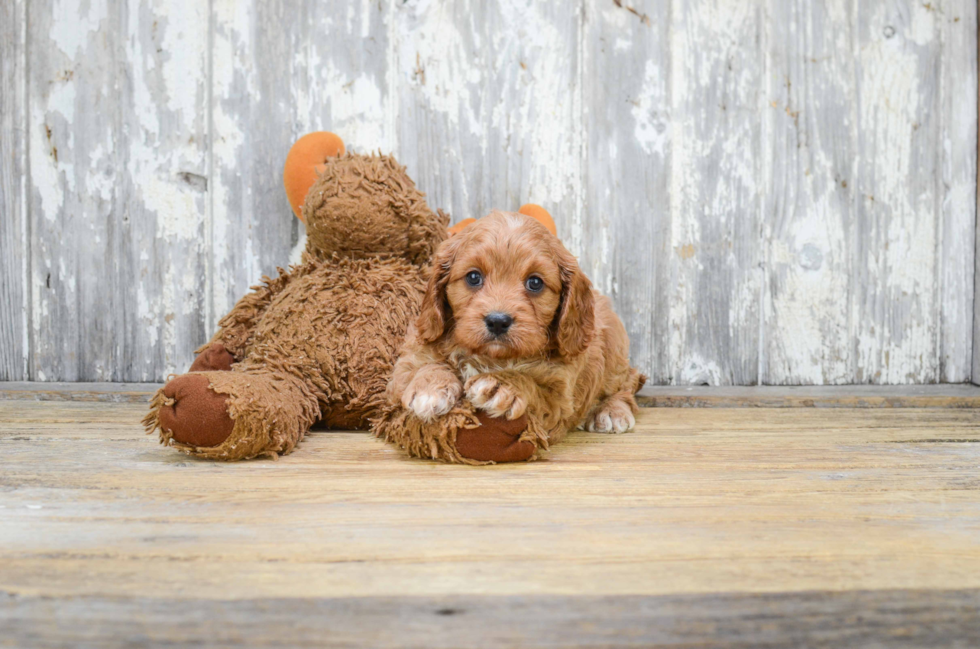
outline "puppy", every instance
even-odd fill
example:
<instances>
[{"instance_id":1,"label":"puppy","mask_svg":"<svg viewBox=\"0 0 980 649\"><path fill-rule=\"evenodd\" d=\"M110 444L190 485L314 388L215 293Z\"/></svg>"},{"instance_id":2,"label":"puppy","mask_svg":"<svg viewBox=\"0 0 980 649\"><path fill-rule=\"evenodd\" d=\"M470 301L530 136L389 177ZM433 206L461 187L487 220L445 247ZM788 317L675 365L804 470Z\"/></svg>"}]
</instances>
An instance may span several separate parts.
<instances>
[{"instance_id":1,"label":"puppy","mask_svg":"<svg viewBox=\"0 0 980 649\"><path fill-rule=\"evenodd\" d=\"M621 433L633 428L638 408L634 395L646 379L628 361L629 343L626 331L607 298L596 293L571 254L541 223L522 214L493 211L439 246L418 319L411 328L387 389L387 398L429 421L450 411L463 396L490 416L516 419L525 414L536 429L545 433L547 442L558 442L568 430L580 426L596 432Z\"/></svg>"}]
</instances>

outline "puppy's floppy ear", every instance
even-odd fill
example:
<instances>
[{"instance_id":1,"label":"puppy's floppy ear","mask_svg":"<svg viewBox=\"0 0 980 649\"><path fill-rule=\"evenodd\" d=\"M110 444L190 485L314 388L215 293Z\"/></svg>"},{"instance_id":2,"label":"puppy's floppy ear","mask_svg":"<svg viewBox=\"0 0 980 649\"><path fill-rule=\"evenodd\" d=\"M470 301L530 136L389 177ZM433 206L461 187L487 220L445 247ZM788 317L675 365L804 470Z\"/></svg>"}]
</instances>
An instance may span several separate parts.
<instances>
[{"instance_id":1,"label":"puppy's floppy ear","mask_svg":"<svg viewBox=\"0 0 980 649\"><path fill-rule=\"evenodd\" d=\"M556 240L556 258L558 262L562 286L560 302L553 326L553 336L556 348L559 354L565 357L575 356L583 352L592 340L595 330L595 303L591 283L581 270L575 258Z\"/></svg>"},{"instance_id":2,"label":"puppy's floppy ear","mask_svg":"<svg viewBox=\"0 0 980 649\"><path fill-rule=\"evenodd\" d=\"M426 290L422 301L420 313L417 320L416 328L422 340L427 343L435 342L443 335L447 321L451 316L447 302L446 293L446 288L449 282L450 272L463 237L458 235L444 241L437 250L432 264L431 271Z\"/></svg>"}]
</instances>

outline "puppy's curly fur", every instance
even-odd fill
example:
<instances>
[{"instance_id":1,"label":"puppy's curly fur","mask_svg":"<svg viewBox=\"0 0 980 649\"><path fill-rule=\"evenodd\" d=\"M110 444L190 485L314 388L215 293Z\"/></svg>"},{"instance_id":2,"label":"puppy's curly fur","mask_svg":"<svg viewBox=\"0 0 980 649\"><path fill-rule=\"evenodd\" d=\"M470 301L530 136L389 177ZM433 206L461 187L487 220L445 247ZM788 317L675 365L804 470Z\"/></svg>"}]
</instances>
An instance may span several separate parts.
<instances>
[{"instance_id":1,"label":"puppy's curly fur","mask_svg":"<svg viewBox=\"0 0 980 649\"><path fill-rule=\"evenodd\" d=\"M516 419L527 413L532 428L548 433L541 445L560 441L568 430L579 426L595 432L624 432L634 426L637 407L634 395L647 378L628 364L629 341L625 330L607 298L598 294L563 244L536 220L517 213L493 212L443 243L437 251L419 317L410 329L386 392L390 403L400 404L427 422L452 411L462 397L491 416Z\"/></svg>"}]
</instances>

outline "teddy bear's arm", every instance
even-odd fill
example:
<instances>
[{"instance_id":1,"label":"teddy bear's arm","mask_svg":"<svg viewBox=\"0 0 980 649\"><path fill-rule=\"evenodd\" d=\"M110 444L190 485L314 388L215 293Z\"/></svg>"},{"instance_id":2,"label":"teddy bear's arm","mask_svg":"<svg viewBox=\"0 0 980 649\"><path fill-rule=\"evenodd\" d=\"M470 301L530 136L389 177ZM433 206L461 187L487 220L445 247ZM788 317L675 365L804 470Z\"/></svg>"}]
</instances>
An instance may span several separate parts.
<instances>
[{"instance_id":1,"label":"teddy bear's arm","mask_svg":"<svg viewBox=\"0 0 980 649\"><path fill-rule=\"evenodd\" d=\"M210 341L196 351L199 355L216 343L220 343L234 358L236 362L241 360L250 341L256 324L277 295L294 279L307 273L310 269L308 265L297 267L293 267L288 271L278 268L279 274L276 278L262 277L262 284L252 287L251 291L241 298L231 310L218 322L219 328Z\"/></svg>"}]
</instances>

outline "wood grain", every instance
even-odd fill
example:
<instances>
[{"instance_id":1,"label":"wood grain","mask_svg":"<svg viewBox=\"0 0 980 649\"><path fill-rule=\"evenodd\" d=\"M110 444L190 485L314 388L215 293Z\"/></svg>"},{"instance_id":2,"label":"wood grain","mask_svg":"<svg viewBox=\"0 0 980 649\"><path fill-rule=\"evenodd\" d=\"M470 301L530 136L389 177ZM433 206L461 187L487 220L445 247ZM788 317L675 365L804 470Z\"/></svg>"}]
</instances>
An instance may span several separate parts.
<instances>
[{"instance_id":1,"label":"wood grain","mask_svg":"<svg viewBox=\"0 0 980 649\"><path fill-rule=\"evenodd\" d=\"M397 156L428 196L431 207L447 209L455 221L484 215L492 209L516 210L525 202L545 204L557 222L559 233L580 251L581 241L574 232L582 207L582 143L580 70L578 61L580 9L576 4L540 3L520 0L509 2L397 3L392 21L394 94L396 98Z\"/></svg>"},{"instance_id":2,"label":"wood grain","mask_svg":"<svg viewBox=\"0 0 980 649\"><path fill-rule=\"evenodd\" d=\"M292 215L282 187L282 168L290 145L303 134L314 130L333 130L342 136L351 151L391 150L386 73L388 65L387 5L375 2L335 3L328 12L318 3L293 0L220 2L213 4L212 116L213 120L211 246L209 330L259 278L297 261L305 241L303 225Z\"/></svg>"},{"instance_id":3,"label":"wood grain","mask_svg":"<svg viewBox=\"0 0 980 649\"><path fill-rule=\"evenodd\" d=\"M206 289L210 294L207 318L209 330L215 330L217 321L264 275L277 276L276 268L287 266L291 249L299 239L302 226L291 214L282 187L282 167L290 144L306 130L301 126L295 84L307 85L305 73L309 73L309 41L302 41L305 24L297 20L304 12L303 3L275 2L217 2L212 6L211 113L213 135L209 176L210 189L210 272ZM304 76L294 75L297 64L303 66ZM276 29L258 29L259 25L274 25Z\"/></svg>"},{"instance_id":4,"label":"wood grain","mask_svg":"<svg viewBox=\"0 0 980 649\"><path fill-rule=\"evenodd\" d=\"M969 384L941 384L936 385L888 386L862 385L834 386L739 386L717 387L687 386L647 386L636 395L640 407L782 408L980 408L980 387ZM37 401L86 401L112 403L147 403L162 384L74 383L0 382L0 400Z\"/></svg>"},{"instance_id":5,"label":"wood grain","mask_svg":"<svg viewBox=\"0 0 980 649\"><path fill-rule=\"evenodd\" d=\"M157 383L141 383L73 382L69 383L59 382L0 382L0 400L57 401L87 401L149 403L152 396L163 384Z\"/></svg>"},{"instance_id":6,"label":"wood grain","mask_svg":"<svg viewBox=\"0 0 980 649\"><path fill-rule=\"evenodd\" d=\"M770 124L773 150L769 172L766 327L765 382L778 384L893 383L967 380L972 343L962 324L972 320L972 266L960 261L973 258L974 203L970 186L975 175L975 79L976 6L974 2L869 4L860 6L844 0L824 3L773 3L770 31ZM942 157L935 157L935 140L946 141ZM959 88L970 98L965 100L951 89Z\"/></svg>"},{"instance_id":7,"label":"wood grain","mask_svg":"<svg viewBox=\"0 0 980 649\"><path fill-rule=\"evenodd\" d=\"M674 257L671 285L669 325L672 383L722 385L759 383L760 299L763 279L761 239L762 223L761 188L762 132L759 112L764 90L764 60L760 37L765 25L763 8L757 3L723 2L710 6L676 0L671 5L672 38L670 63L671 125L671 253Z\"/></svg>"},{"instance_id":8,"label":"wood grain","mask_svg":"<svg viewBox=\"0 0 980 649\"><path fill-rule=\"evenodd\" d=\"M475 596L217 600L91 597L56 598L16 597L0 600L0 619L8 641L36 647L132 647L135 637L145 646L176 645L222 647L416 647L427 649L462 647L716 647L724 649L767 647L866 648L972 647L980 632L980 590L879 590L850 592L641 596L573 596L503 597Z\"/></svg>"},{"instance_id":9,"label":"wood grain","mask_svg":"<svg viewBox=\"0 0 980 649\"><path fill-rule=\"evenodd\" d=\"M940 381L957 383L970 380L972 373L971 363L974 341L969 329L973 320L975 275L972 261L975 257L977 150L977 90L978 4L970 0L956 0L942 4L942 13L937 16L942 46L939 55L942 79L939 103L942 124L938 137L944 138L941 173L937 182L941 203L940 212L938 274L940 310L938 317L939 338L938 349L938 375Z\"/></svg>"},{"instance_id":10,"label":"wood grain","mask_svg":"<svg viewBox=\"0 0 980 649\"><path fill-rule=\"evenodd\" d=\"M670 310L671 278L678 254L671 248L670 159L671 145L670 56L670 21L657 18L670 15L668 2L644 3L640 16L612 2L589 0L584 11L583 86L592 90L584 93L587 141L585 181L587 209L581 213L580 263L597 287L612 299L615 307L630 334L632 361L649 373L652 384L672 383Z\"/></svg>"},{"instance_id":11,"label":"wood grain","mask_svg":"<svg viewBox=\"0 0 980 649\"><path fill-rule=\"evenodd\" d=\"M865 385L829 386L738 386L716 387L684 386L647 386L636 395L640 407L777 408L980 408L980 387L969 384L943 384L937 385L887 386Z\"/></svg>"},{"instance_id":12,"label":"wood grain","mask_svg":"<svg viewBox=\"0 0 980 649\"><path fill-rule=\"evenodd\" d=\"M439 630L459 630L467 619L477 641L523 644L544 643L545 629L570 623L556 638L580 629L598 645L626 641L611 634L631 629L650 642L720 638L738 647L813 637L808 646L845 646L880 637L896 646L915 646L940 633L956 640L976 631L980 580L980 486L975 477L980 454L980 411L971 409L649 409L641 412L636 432L618 436L575 433L536 463L475 468L412 460L364 433L314 433L295 453L280 460L225 464L194 460L157 445L138 426L141 404L0 402L0 449L5 459L0 492L0 619L19 644L110 642L116 632L175 642L212 634L215 640L262 646L279 636L301 645L341 614L349 616L332 641L341 644L423 643ZM387 610L392 624L371 623Z\"/></svg>"},{"instance_id":13,"label":"wood grain","mask_svg":"<svg viewBox=\"0 0 980 649\"><path fill-rule=\"evenodd\" d=\"M862 87L857 99L854 139L859 151L850 180L841 175L841 188L846 181L848 195L853 193L855 229L851 242L854 258L861 260L852 271L853 288L849 293L856 383L934 382L939 380L937 314L940 308L938 287L941 222L941 157L936 156L937 135L944 131L941 100L942 58L941 24L944 19L933 5L911 0L893 5L879 4L858 12L853 27L853 57L857 82ZM927 363L917 359L938 359ZM924 220L921 214L934 215Z\"/></svg>"},{"instance_id":14,"label":"wood grain","mask_svg":"<svg viewBox=\"0 0 980 649\"><path fill-rule=\"evenodd\" d=\"M854 165L858 153L855 61L851 46L854 37L850 0L825 2L770 2L773 26L764 33L768 47L767 103L764 115L770 150L765 163L766 254L766 283L761 382L780 384L830 384L859 382L853 351L853 313L840 297L848 294L855 265L866 263L860 251L851 247L855 234Z\"/></svg>"},{"instance_id":15,"label":"wood grain","mask_svg":"<svg viewBox=\"0 0 980 649\"><path fill-rule=\"evenodd\" d=\"M28 378L29 347L28 332L29 293L27 289L28 231L26 190L27 186L26 93L26 2L18 0L3 3L0 7L0 87L3 91L0 95L0 381L23 380Z\"/></svg>"},{"instance_id":16,"label":"wood grain","mask_svg":"<svg viewBox=\"0 0 980 649\"><path fill-rule=\"evenodd\" d=\"M133 595L180 596L192 583L195 597L314 596L561 593L626 594L827 589L977 587L980 574L968 567L977 557L975 464L978 452L976 411L827 411L670 410L644 411L638 433L616 437L579 434L550 454L548 462L476 470L412 461L364 434L318 433L284 461L223 465L189 460L140 435L133 421L142 409L122 404L2 404L4 455L11 460L2 480L5 489L0 576L5 591L24 594Z\"/></svg>"},{"instance_id":17,"label":"wood grain","mask_svg":"<svg viewBox=\"0 0 980 649\"><path fill-rule=\"evenodd\" d=\"M207 75L208 22L201 3L188 0L157 6L138 3L111 11L106 3L71 3L66 7L49 3L32 4L28 28L30 178L32 380L148 380L175 370L207 336L199 278L206 273Z\"/></svg>"},{"instance_id":18,"label":"wood grain","mask_svg":"<svg viewBox=\"0 0 980 649\"><path fill-rule=\"evenodd\" d=\"M977 254L980 249L980 220L977 221L974 236L974 252L975 256L974 275L974 301L972 342L973 340L972 359L972 367L971 380L976 384L980 384L980 311L975 307L980 301L980 282L975 278L980 277L980 254ZM980 191L975 191L977 202L975 216L980 214ZM980 121L980 83L978 83L977 91L978 95L978 121ZM977 187L980 187L980 161L977 162ZM978 128L977 141L977 150L980 151L980 128ZM978 58L980 58L980 43L978 43Z\"/></svg>"}]
</instances>

